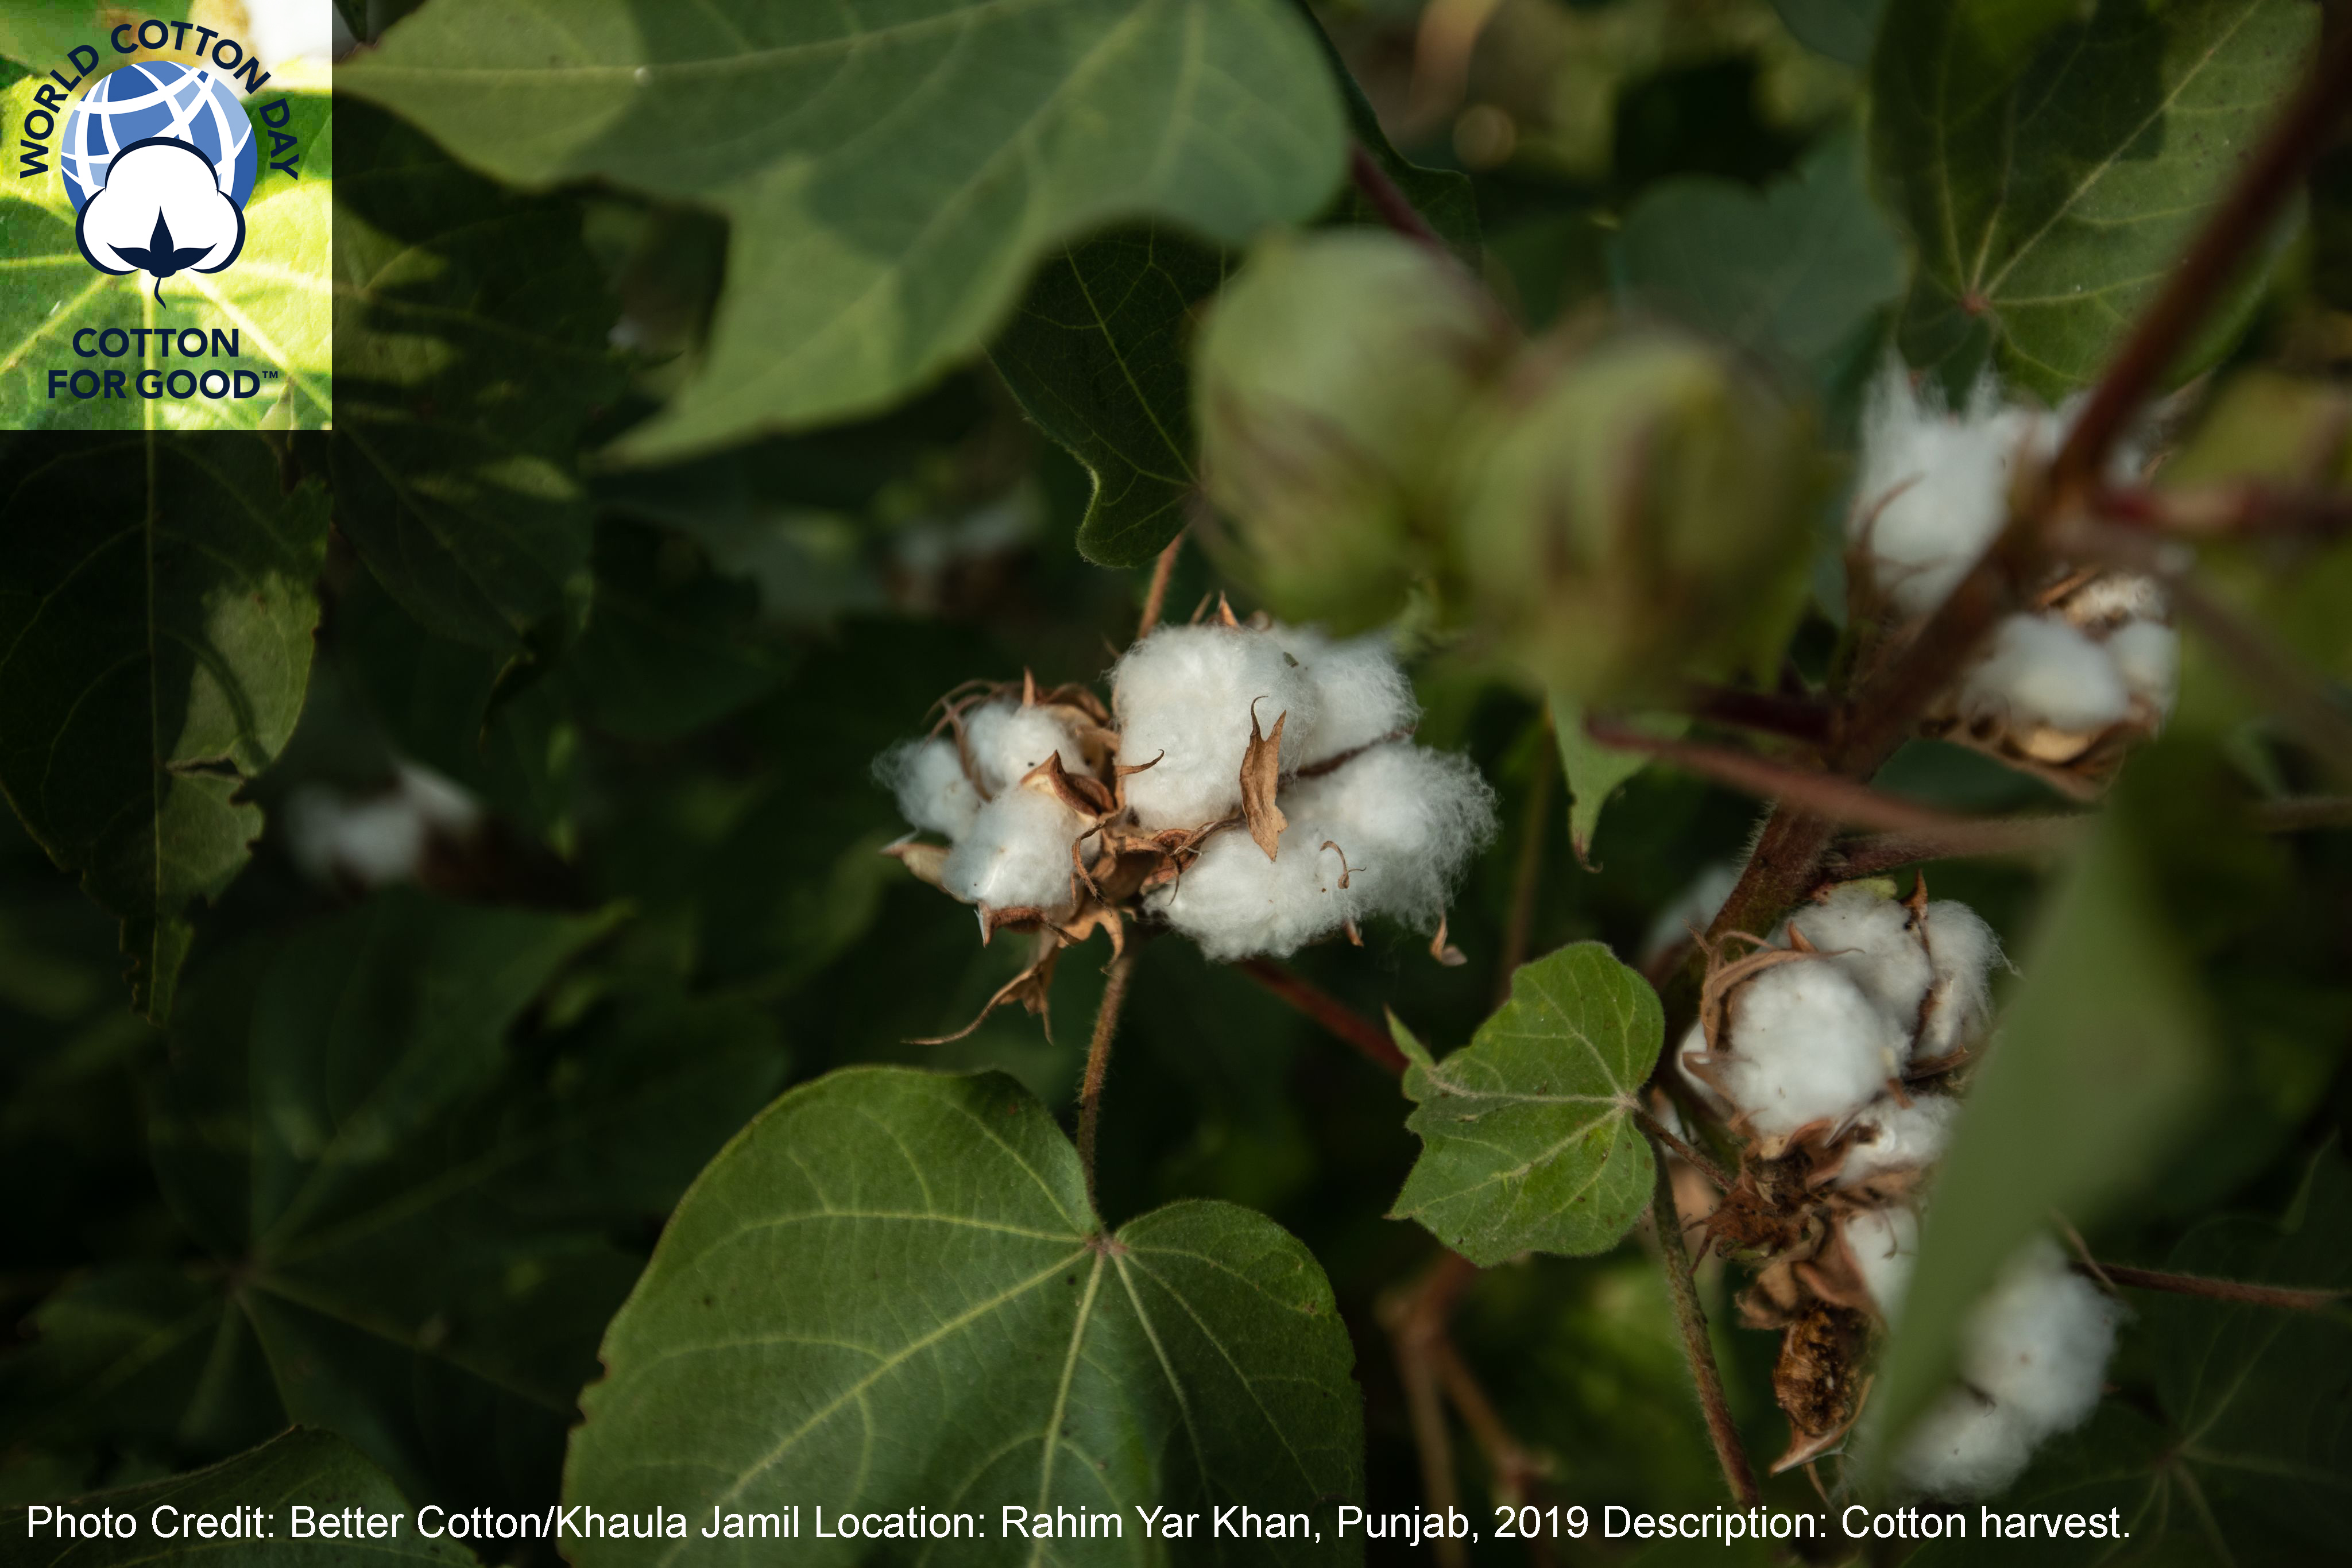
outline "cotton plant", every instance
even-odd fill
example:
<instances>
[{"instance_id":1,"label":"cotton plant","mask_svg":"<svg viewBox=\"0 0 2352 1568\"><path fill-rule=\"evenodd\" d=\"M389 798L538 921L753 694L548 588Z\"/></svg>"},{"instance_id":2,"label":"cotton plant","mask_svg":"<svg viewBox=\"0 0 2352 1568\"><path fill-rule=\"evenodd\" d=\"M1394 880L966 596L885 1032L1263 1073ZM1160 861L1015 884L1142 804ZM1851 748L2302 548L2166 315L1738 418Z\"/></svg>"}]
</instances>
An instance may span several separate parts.
<instances>
[{"instance_id":1,"label":"cotton plant","mask_svg":"<svg viewBox=\"0 0 2352 1568\"><path fill-rule=\"evenodd\" d=\"M1034 935L1036 956L989 1007L1017 998L1039 1013L1061 949L1102 929L1118 953L1132 923L1185 936L1214 961L1281 956L1339 934L1360 943L1364 923L1385 916L1430 934L1440 959L1459 958L1444 940L1445 904L1471 856L1495 831L1495 793L1468 758L1413 743L1420 708L1390 643L1377 634L1345 640L1258 616L1244 622L1223 605L1213 620L1158 627L1138 640L1110 670L1108 704L1087 686L976 685L950 697L931 735L899 744L877 759L876 770L916 832L889 849L913 873L975 908L983 941L1003 928Z\"/></svg>"},{"instance_id":2,"label":"cotton plant","mask_svg":"<svg viewBox=\"0 0 2352 1568\"><path fill-rule=\"evenodd\" d=\"M2171 712L2177 681L2179 647L2161 587L2130 571L2059 566L2046 572L2028 607L2006 616L1922 720L1927 731L1983 750L2079 796L2094 794L2111 778L2126 749L2156 732ZM2072 420L2072 406L2053 412L2005 398L1997 382L1985 377L1957 410L1892 366L1873 388L1864 420L1859 480L1848 523L1849 557L1857 602L1868 620L1913 624L1934 613L1994 542L2009 517L2013 489L2053 457ZM2142 465L2141 454L2125 447L2110 460L2109 479L2127 482Z\"/></svg>"},{"instance_id":3,"label":"cotton plant","mask_svg":"<svg viewBox=\"0 0 2352 1568\"><path fill-rule=\"evenodd\" d=\"M1873 1352L1897 1316L1916 1250L1920 1215L1959 1113L1965 1071L1989 1045L1991 972L2003 962L1997 936L1966 904L1927 899L1923 878L1905 899L1886 882L1847 883L1827 890L1752 951L1714 953L1696 1019L1674 1055L1684 1086L1744 1143L1740 1177L1706 1223L1709 1244L1755 1265L1755 1281L1738 1301L1745 1322L1783 1333L1774 1387L1792 1430L1782 1469L1843 1446L1862 1414ZM2095 1403L2114 1340L2116 1316L2105 1295L2072 1271L2046 1241L2019 1257L1972 1321L1959 1378L1895 1455L1898 1477L1916 1491L1947 1499L1989 1495L2015 1479L2037 1444L2084 1421Z\"/></svg>"}]
</instances>

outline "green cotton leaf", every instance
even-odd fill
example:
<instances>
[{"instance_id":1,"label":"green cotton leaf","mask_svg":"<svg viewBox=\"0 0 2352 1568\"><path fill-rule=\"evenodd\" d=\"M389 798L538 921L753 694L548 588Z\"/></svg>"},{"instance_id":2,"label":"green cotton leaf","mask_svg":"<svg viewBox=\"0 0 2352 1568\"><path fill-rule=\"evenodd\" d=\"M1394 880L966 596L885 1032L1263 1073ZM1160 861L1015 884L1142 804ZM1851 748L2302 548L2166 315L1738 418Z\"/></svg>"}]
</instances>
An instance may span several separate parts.
<instances>
[{"instance_id":1,"label":"green cotton leaf","mask_svg":"<svg viewBox=\"0 0 2352 1568\"><path fill-rule=\"evenodd\" d=\"M250 435L78 435L20 443L0 513L0 788L41 847L121 922L134 1007L158 1019L168 1014L197 902L216 899L244 866L262 817L237 791L275 758L293 730L306 691L318 611L314 584L326 549L328 498L315 482L286 490L268 447Z\"/></svg>"},{"instance_id":2,"label":"green cotton leaf","mask_svg":"<svg viewBox=\"0 0 2352 1568\"><path fill-rule=\"evenodd\" d=\"M820 1563L869 1561L866 1542L813 1538L809 1504L835 1514L943 1510L978 1514L981 1538L956 1543L960 1562L1359 1562L1361 1540L1337 1537L1333 1506L1360 1498L1363 1433L1349 1341L1321 1270L1305 1248L1263 1216L1223 1203L1180 1201L1105 1235L1090 1207L1076 1154L1040 1104L1008 1077L868 1067L838 1071L787 1093L731 1143L681 1204L601 1351L607 1375L585 1390L566 1471L565 1499L604 1511L680 1510L690 1525L683 1542L582 1541L574 1550L581 1565L742 1561L742 1543L698 1534L713 1517L803 1507L796 1560ZM1058 1550L1004 1530L1006 1508L1119 1515L1121 1535ZM1239 1504L1265 1512L1306 1512L1319 1537L1270 1541L1210 1537L1208 1510ZM1147 1540L1137 1509L1201 1514L1189 1539Z\"/></svg>"},{"instance_id":3,"label":"green cotton leaf","mask_svg":"<svg viewBox=\"0 0 2352 1568\"><path fill-rule=\"evenodd\" d=\"M374 109L346 99L340 118L352 171L336 193L336 357L344 385L331 444L338 526L407 612L437 634L507 654L543 619L554 614L590 556L593 507L577 468L577 448L589 416L620 393L625 378L606 342L616 308L583 242L577 205L563 197L518 197L457 166L419 134Z\"/></svg>"},{"instance_id":4,"label":"green cotton leaf","mask_svg":"<svg viewBox=\"0 0 2352 1568\"><path fill-rule=\"evenodd\" d=\"M314 1568L322 1559L352 1568L390 1568L401 1564L473 1565L478 1560L466 1548L446 1538L426 1540L415 1529L413 1507L391 1479L353 1446L331 1433L297 1427L244 1453L203 1469L75 1498L71 1506L77 1514L110 1511L130 1515L139 1529L129 1536L58 1537L54 1527L29 1528L26 1510L15 1507L0 1517L0 1528L11 1541L34 1542L12 1551L11 1562L73 1564L73 1568L144 1568L157 1563L217 1557L247 1568ZM261 1509L272 1533L267 1537L176 1541L163 1546L151 1532L158 1509L172 1508L185 1515L227 1515L239 1507ZM322 1546L320 1538L294 1539L292 1508L308 1507L322 1518L356 1509L363 1515L407 1515L398 1531L379 1538L362 1533Z\"/></svg>"},{"instance_id":5,"label":"green cotton leaf","mask_svg":"<svg viewBox=\"0 0 2352 1568\"><path fill-rule=\"evenodd\" d=\"M1393 1207L1391 1218L1415 1220L1470 1261L1490 1267L1528 1249L1580 1255L1604 1250L1626 1234L1650 1200L1654 1172L1652 1150L1633 1121L1639 1093L1663 1045L1663 1014L1655 991L1600 943L1566 946L1515 971L1509 999L1480 1026L1470 1045L1439 1061L1400 1028L1399 1043L1410 1060L1403 1092L1419 1105L1406 1124L1425 1145Z\"/></svg>"},{"instance_id":6,"label":"green cotton leaf","mask_svg":"<svg viewBox=\"0 0 2352 1568\"><path fill-rule=\"evenodd\" d=\"M2095 379L2122 334L2151 298L2309 60L2318 10L2302 0L2192 0L2155 7L2135 0L2102 0L2090 11L2052 0L1920 0L1891 8L1872 63L1874 158L1893 186L1916 252L1917 271L1898 331L1905 355L1961 386L1989 360L2008 378L2053 400ZM2252 307L2261 279L2255 268L2175 374L2188 375L2223 350Z\"/></svg>"},{"instance_id":7,"label":"green cotton leaf","mask_svg":"<svg viewBox=\"0 0 2352 1568\"><path fill-rule=\"evenodd\" d=\"M2138 1290L2127 1291L2133 1316L2124 1333L2147 1342L2140 1362L2154 1371L2153 1398L2142 1408L2111 1398L2086 1428L2049 1447L2017 1487L1993 1503L1998 1514L2118 1511L2130 1544L2114 1562L2233 1565L2326 1560L2352 1529L2352 1324L2342 1312L2310 1312ZM2352 1288L2352 1169L2332 1146L2315 1160L2284 1218L2218 1217L2190 1231L2164 1262L2165 1270L2221 1280L2313 1289ZM1977 1539L1926 1548L1913 1562L1924 1568L2083 1561L2081 1542Z\"/></svg>"},{"instance_id":8,"label":"green cotton leaf","mask_svg":"<svg viewBox=\"0 0 2352 1568\"><path fill-rule=\"evenodd\" d=\"M1745 183L1698 175L1667 180L1648 188L1628 214L1612 248L1612 272L1620 298L1675 313L1694 325L1811 376L1822 374L1880 309L1899 297L1904 280L1899 243L1864 184L1860 138L1843 131L1825 140L1787 177L1759 190Z\"/></svg>"},{"instance_id":9,"label":"green cotton leaf","mask_svg":"<svg viewBox=\"0 0 2352 1568\"><path fill-rule=\"evenodd\" d=\"M2080 857L2055 891L2021 964L2025 978L2002 1013L1999 1039L1976 1075L1925 1217L1918 1265L1871 1403L1891 1439L1928 1406L1950 1373L1968 1313L2010 1257L2058 1213L2083 1228L2161 1168L2168 1140L2189 1117L2215 1063L2207 1011L2127 797L2118 795Z\"/></svg>"},{"instance_id":10,"label":"green cotton leaf","mask_svg":"<svg viewBox=\"0 0 2352 1568\"><path fill-rule=\"evenodd\" d=\"M1790 34L1809 48L1847 66L1863 67L1867 63L1887 0L1772 0L1773 7Z\"/></svg>"},{"instance_id":11,"label":"green cotton leaf","mask_svg":"<svg viewBox=\"0 0 2352 1568\"><path fill-rule=\"evenodd\" d=\"M1139 226L1110 231L1045 261L1011 322L991 348L991 359L1029 416L1086 465L1096 485L1076 538L1081 553L1100 566L1130 567L1149 562L1182 528L1196 479L1186 338L1194 310L1223 285L1227 265L1222 251L1163 228Z\"/></svg>"},{"instance_id":12,"label":"green cotton leaf","mask_svg":"<svg viewBox=\"0 0 2352 1568\"><path fill-rule=\"evenodd\" d=\"M116 1264L43 1303L35 1346L0 1367L0 1442L161 1445L196 1457L234 1450L295 1419L348 1436L415 1495L512 1502L551 1494L577 1388L593 1374L595 1340L637 1273L642 1256L617 1239L655 1225L710 1154L775 1090L783 1063L769 1016L744 1000L696 1000L649 982L610 984L578 1021L552 1035L520 1027L558 970L610 927L610 919L458 905L401 890L310 925L283 946L223 954L193 984L164 1067L150 1087L149 1145L163 1192L208 1261L190 1268Z\"/></svg>"},{"instance_id":13,"label":"green cotton leaf","mask_svg":"<svg viewBox=\"0 0 2352 1568\"><path fill-rule=\"evenodd\" d=\"M1565 693L1555 691L1549 699L1552 726L1570 800L1570 821L1571 847L1580 863L1591 868L1591 849L1603 807L1621 787L1649 766L1653 758L1649 753L1606 747L1592 739L1585 727L1586 706ZM1640 716L1630 722L1663 738L1677 738L1688 728L1687 716L1665 714Z\"/></svg>"},{"instance_id":14,"label":"green cotton leaf","mask_svg":"<svg viewBox=\"0 0 2352 1568\"><path fill-rule=\"evenodd\" d=\"M624 455L648 460L711 448L768 426L803 427L883 409L977 352L1009 315L1038 260L1115 218L1160 217L1219 244L1239 244L1268 224L1310 217L1339 181L1345 120L1308 27L1280 0L1065 0L1045 12L1003 0L915 0L877 18L846 7L718 0L694 7L604 0L516 5L506 0L433 0L365 57L338 70L337 83L405 114L468 162L505 180L536 186L592 178L719 208L734 225L708 361L667 412L621 443Z\"/></svg>"},{"instance_id":15,"label":"green cotton leaf","mask_svg":"<svg viewBox=\"0 0 2352 1568\"><path fill-rule=\"evenodd\" d=\"M34 0L12 6L0 16L0 58L13 60L43 72L64 65L67 52L76 45L93 44L101 47L110 25L107 13L116 8L104 0ZM141 5L138 16L169 21L184 20L189 16L192 0L158 0Z\"/></svg>"}]
</instances>

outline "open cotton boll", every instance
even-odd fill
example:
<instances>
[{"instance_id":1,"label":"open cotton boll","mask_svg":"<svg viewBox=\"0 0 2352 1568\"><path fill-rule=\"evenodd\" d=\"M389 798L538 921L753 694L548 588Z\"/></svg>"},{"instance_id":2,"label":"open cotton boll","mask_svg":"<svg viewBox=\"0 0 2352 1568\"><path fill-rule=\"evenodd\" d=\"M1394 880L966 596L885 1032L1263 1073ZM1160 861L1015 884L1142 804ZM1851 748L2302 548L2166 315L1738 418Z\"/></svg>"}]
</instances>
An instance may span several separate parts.
<instances>
[{"instance_id":1,"label":"open cotton boll","mask_svg":"<svg viewBox=\"0 0 2352 1568\"><path fill-rule=\"evenodd\" d=\"M2061 618L2018 613L2001 622L1985 656L1969 671L1961 685L1960 707L1973 716L1990 716L2074 733L2100 730L2129 716L2131 694L2108 651Z\"/></svg>"},{"instance_id":2,"label":"open cotton boll","mask_svg":"<svg viewBox=\"0 0 2352 1568\"><path fill-rule=\"evenodd\" d=\"M2007 1268L1999 1284L1972 1316L1960 1367L1966 1381L2021 1419L2035 1440L2076 1426L2088 1417L2096 1405L2116 1340L2116 1310L2090 1281L2072 1271L2055 1243L2040 1237Z\"/></svg>"},{"instance_id":3,"label":"open cotton boll","mask_svg":"<svg viewBox=\"0 0 2352 1568\"><path fill-rule=\"evenodd\" d=\"M1939 605L1993 540L2005 520L2011 469L2022 445L2046 450L2052 440L2049 417L2021 407L2001 407L1992 383L1980 382L1964 413L1947 413L1933 397L1915 391L1900 366L1890 366L1874 386L1864 413L1861 470L1849 537L1867 549L1873 579L1904 615L1923 615Z\"/></svg>"},{"instance_id":4,"label":"open cotton boll","mask_svg":"<svg viewBox=\"0 0 2352 1568\"><path fill-rule=\"evenodd\" d=\"M1745 981L1731 995L1727 1026L1718 1040L1716 1074L1722 1092L1746 1114L1749 1127L1763 1139L1781 1139L1819 1120L1839 1124L1878 1094L1899 1067L1907 1041L1853 978L1832 962L1810 959L1779 964Z\"/></svg>"},{"instance_id":5,"label":"open cotton boll","mask_svg":"<svg viewBox=\"0 0 2352 1568\"><path fill-rule=\"evenodd\" d=\"M2169 716L2177 692L2179 654L2179 632L2159 622L2133 621L2116 629L2106 640L2105 650L2122 682L2132 695L2150 705L2159 716Z\"/></svg>"},{"instance_id":6,"label":"open cotton boll","mask_svg":"<svg viewBox=\"0 0 2352 1568\"><path fill-rule=\"evenodd\" d=\"M1279 797L1286 812L1322 827L1306 831L1296 825L1281 837L1282 853L1289 854L1294 841L1311 848L1328 836L1344 852L1350 872L1349 883L1363 913L1385 915L1433 929L1471 854L1492 838L1496 828L1495 794L1473 763L1465 757L1398 742L1374 747L1323 777L1297 780Z\"/></svg>"},{"instance_id":7,"label":"open cotton boll","mask_svg":"<svg viewBox=\"0 0 2352 1568\"><path fill-rule=\"evenodd\" d=\"M393 788L376 794L352 799L319 784L303 785L290 795L286 810L289 850L299 867L317 881L331 883L341 877L371 888L413 879L419 873L431 840L436 832L454 838L467 838L482 823L481 805L460 786L418 763L395 762Z\"/></svg>"},{"instance_id":8,"label":"open cotton boll","mask_svg":"<svg viewBox=\"0 0 2352 1568\"><path fill-rule=\"evenodd\" d=\"M1947 1094L1919 1094L1907 1106L1889 1100L1871 1108L1855 1120L1855 1140L1848 1148L1834 1184L1842 1189L1854 1188L1877 1176L1896 1171L1922 1169L1941 1158L1958 1113L1960 1101Z\"/></svg>"},{"instance_id":9,"label":"open cotton boll","mask_svg":"<svg viewBox=\"0 0 2352 1568\"><path fill-rule=\"evenodd\" d=\"M1920 1218L1913 1208L1900 1204L1851 1213L1842 1221L1845 1244L1882 1318L1891 1325L1896 1321L1917 1259Z\"/></svg>"},{"instance_id":10,"label":"open cotton boll","mask_svg":"<svg viewBox=\"0 0 2352 1568\"><path fill-rule=\"evenodd\" d=\"M1033 907L1053 910L1068 907L1072 900L1072 843L1087 827L1087 820L1053 797L1037 789L1014 788L982 806L948 856L941 870L941 885L953 895L990 909Z\"/></svg>"},{"instance_id":11,"label":"open cotton boll","mask_svg":"<svg viewBox=\"0 0 2352 1568\"><path fill-rule=\"evenodd\" d=\"M1982 1032L1991 1015L1990 972L2002 959L1998 937L1987 923L1967 905L1952 900L1929 902L1922 917L1934 974L1935 991L1913 1052L1913 1061L1933 1061L1950 1055Z\"/></svg>"},{"instance_id":12,"label":"open cotton boll","mask_svg":"<svg viewBox=\"0 0 2352 1568\"><path fill-rule=\"evenodd\" d=\"M1339 930L1348 917L1363 913L1353 876L1348 888L1339 886L1344 870L1339 853L1318 848L1331 835L1326 825L1295 814L1271 861L1245 832L1227 831L1208 839L1200 856L1171 887L1152 896L1152 906L1178 931L1196 942L1211 960L1223 962L1261 955L1283 956Z\"/></svg>"},{"instance_id":13,"label":"open cotton boll","mask_svg":"<svg viewBox=\"0 0 2352 1568\"><path fill-rule=\"evenodd\" d=\"M1790 924L1857 984L1908 1042L1934 976L1928 952L1912 925L1910 908L1874 887L1863 883L1845 883L1832 889L1826 899L1791 916Z\"/></svg>"},{"instance_id":14,"label":"open cotton boll","mask_svg":"<svg viewBox=\"0 0 2352 1568\"><path fill-rule=\"evenodd\" d=\"M1299 757L1299 767L1309 767L1412 728L1421 712L1411 684L1385 637L1374 635L1304 649L1294 644L1289 651L1300 659L1316 694L1316 717Z\"/></svg>"},{"instance_id":15,"label":"open cotton boll","mask_svg":"<svg viewBox=\"0 0 2352 1568\"><path fill-rule=\"evenodd\" d=\"M964 737L980 782L992 798L1010 790L1025 775L1058 751L1065 769L1076 773L1087 769L1083 751L1066 723L1045 707L1001 699L967 711L962 719Z\"/></svg>"},{"instance_id":16,"label":"open cotton boll","mask_svg":"<svg viewBox=\"0 0 2352 1568\"><path fill-rule=\"evenodd\" d=\"M1947 1499L1982 1497L2003 1490L2023 1471L2035 1439L2012 1413L1962 1386L1944 1390L1906 1438L1895 1467L1904 1481L1919 1491Z\"/></svg>"},{"instance_id":17,"label":"open cotton boll","mask_svg":"<svg viewBox=\"0 0 2352 1568\"><path fill-rule=\"evenodd\" d=\"M898 744L877 758L873 768L877 779L893 791L901 816L912 828L940 833L951 841L961 839L970 829L983 802L966 773L958 748L951 738L937 737Z\"/></svg>"},{"instance_id":18,"label":"open cotton boll","mask_svg":"<svg viewBox=\"0 0 2352 1568\"><path fill-rule=\"evenodd\" d=\"M1131 648L1113 671L1113 704L1120 730L1119 764L1129 768L1158 763L1126 778L1126 800L1146 830L1194 828L1233 815L1240 806L1239 772L1251 731L1253 702L1261 730L1268 730L1286 713L1280 760L1286 772L1297 767L1317 716L1316 692L1304 668L1269 632L1219 625L1162 626Z\"/></svg>"}]
</instances>

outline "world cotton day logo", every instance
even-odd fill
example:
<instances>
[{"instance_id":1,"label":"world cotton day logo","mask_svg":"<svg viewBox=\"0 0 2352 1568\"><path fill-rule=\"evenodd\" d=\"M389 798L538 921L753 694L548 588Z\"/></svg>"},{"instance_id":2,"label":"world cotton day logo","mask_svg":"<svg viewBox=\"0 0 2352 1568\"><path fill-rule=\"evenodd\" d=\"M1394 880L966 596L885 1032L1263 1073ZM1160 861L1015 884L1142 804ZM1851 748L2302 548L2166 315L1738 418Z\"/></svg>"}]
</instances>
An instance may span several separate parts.
<instances>
[{"instance_id":1,"label":"world cotton day logo","mask_svg":"<svg viewBox=\"0 0 2352 1568\"><path fill-rule=\"evenodd\" d=\"M293 97L257 98L272 74L256 49L210 26L153 19L114 25L106 40L121 60L105 72L97 44L78 44L43 77L15 82L17 204L0 204L0 287L10 271L26 279L0 298L0 329L25 324L0 370L26 369L33 385L0 387L0 426L103 428L324 425L327 421L325 191L301 192L303 146ZM272 253L246 279L235 271L260 247ZM83 268L79 289L65 276L76 262Z\"/></svg>"}]
</instances>

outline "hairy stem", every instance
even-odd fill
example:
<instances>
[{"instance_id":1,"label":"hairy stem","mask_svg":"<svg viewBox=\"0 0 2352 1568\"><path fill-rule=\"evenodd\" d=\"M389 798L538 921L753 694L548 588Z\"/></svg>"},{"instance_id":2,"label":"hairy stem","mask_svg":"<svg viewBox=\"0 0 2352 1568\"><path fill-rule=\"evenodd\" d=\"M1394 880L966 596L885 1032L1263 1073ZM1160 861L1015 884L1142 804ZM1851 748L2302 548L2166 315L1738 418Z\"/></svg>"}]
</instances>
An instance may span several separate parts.
<instances>
[{"instance_id":1,"label":"hairy stem","mask_svg":"<svg viewBox=\"0 0 2352 1568\"><path fill-rule=\"evenodd\" d=\"M2080 841L2089 824L2086 815L2043 814L1957 823L1937 831L1891 832L1844 841L1839 843L1822 863L1823 877L1848 881L1877 875L1901 867L1941 860L1990 857L2030 857L2066 849Z\"/></svg>"},{"instance_id":2,"label":"hairy stem","mask_svg":"<svg viewBox=\"0 0 2352 1568\"><path fill-rule=\"evenodd\" d=\"M2117 1285L2239 1303L2306 1312L2325 1311L2352 1296L2352 1290L2273 1286L2104 1263L2092 1263L2084 1268Z\"/></svg>"},{"instance_id":3,"label":"hairy stem","mask_svg":"<svg viewBox=\"0 0 2352 1568\"><path fill-rule=\"evenodd\" d=\"M1706 1154L1675 1134L1646 1111L1635 1110L1633 1118L1637 1125L1654 1141L1662 1145L1701 1174L1721 1192L1729 1192L1735 1185L1735 1178Z\"/></svg>"},{"instance_id":4,"label":"hairy stem","mask_svg":"<svg viewBox=\"0 0 2352 1568\"><path fill-rule=\"evenodd\" d=\"M1267 958L1253 958L1241 961L1234 967L1350 1046L1384 1071L1402 1076L1407 1065L1406 1059L1385 1030L1285 966Z\"/></svg>"},{"instance_id":5,"label":"hairy stem","mask_svg":"<svg viewBox=\"0 0 2352 1568\"><path fill-rule=\"evenodd\" d=\"M1667 1284L1685 1354L1714 1449L1731 1493L1743 1508L1761 1505L1760 1490L1730 1413L1696 1288L1664 1152L1653 1144L1656 1172L1652 1213Z\"/></svg>"},{"instance_id":6,"label":"hairy stem","mask_svg":"<svg viewBox=\"0 0 2352 1568\"><path fill-rule=\"evenodd\" d=\"M1114 1039L1138 950L1131 947L1114 958L1106 970L1106 985L1095 1020L1080 1093L1076 1144L1085 1176L1090 1206L1100 1215L1097 1181L1097 1147L1101 1101Z\"/></svg>"}]
</instances>

